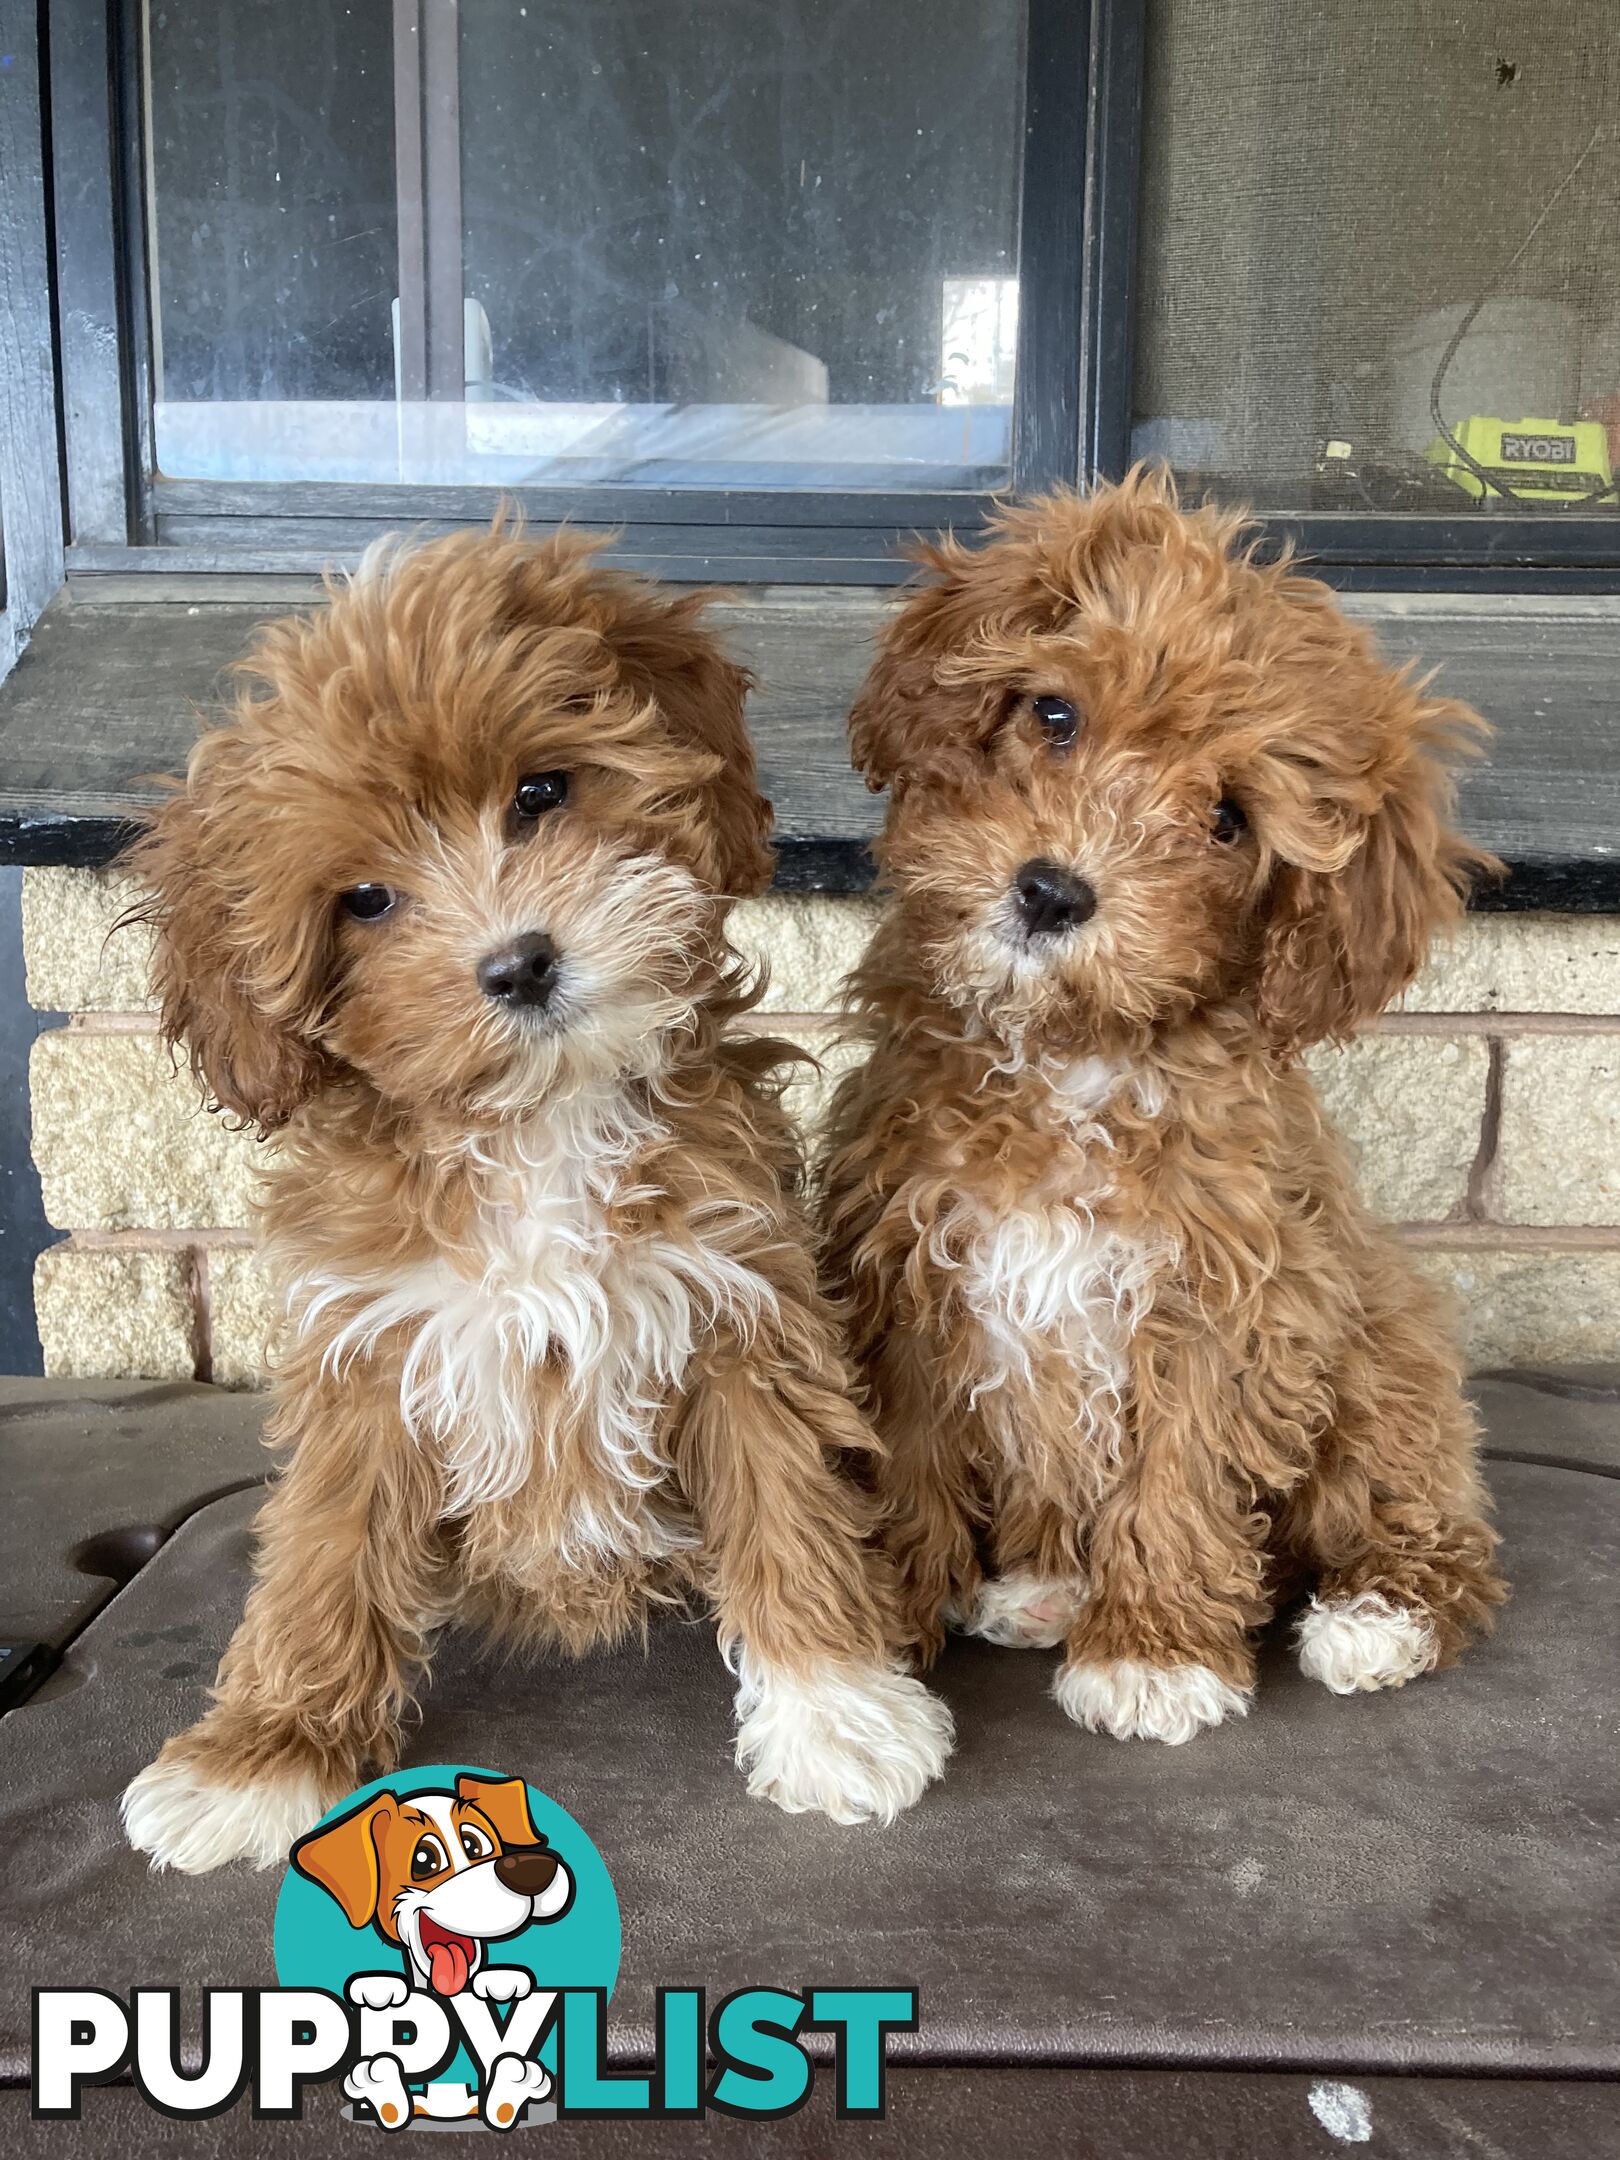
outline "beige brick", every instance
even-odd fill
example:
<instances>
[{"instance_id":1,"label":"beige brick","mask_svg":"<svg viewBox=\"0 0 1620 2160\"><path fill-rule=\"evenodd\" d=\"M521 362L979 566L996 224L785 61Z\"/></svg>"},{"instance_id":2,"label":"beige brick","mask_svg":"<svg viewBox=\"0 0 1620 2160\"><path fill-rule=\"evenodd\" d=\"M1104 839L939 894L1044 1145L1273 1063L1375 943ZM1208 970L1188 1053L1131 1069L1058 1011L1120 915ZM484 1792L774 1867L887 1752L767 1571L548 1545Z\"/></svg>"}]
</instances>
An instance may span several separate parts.
<instances>
[{"instance_id":1,"label":"beige brick","mask_svg":"<svg viewBox=\"0 0 1620 2160\"><path fill-rule=\"evenodd\" d=\"M1467 918L1452 946L1436 946L1425 972L1396 1009L1418 1012L1523 1012L1620 1013L1620 916L1476 914ZM834 1008L843 977L860 957L876 923L879 905L867 896L775 895L739 904L732 918L738 944L751 955L768 957L773 981L765 1009L817 1012Z\"/></svg>"},{"instance_id":2,"label":"beige brick","mask_svg":"<svg viewBox=\"0 0 1620 2160\"><path fill-rule=\"evenodd\" d=\"M784 1096L785 1105L797 1124L807 1156L817 1147L821 1125L838 1081L864 1054L860 1046L827 1038L819 1032L803 1031L799 1040L817 1059L819 1067L799 1067Z\"/></svg>"},{"instance_id":3,"label":"beige brick","mask_svg":"<svg viewBox=\"0 0 1620 2160\"><path fill-rule=\"evenodd\" d=\"M1436 946L1428 966L1398 1008L1411 1011L1620 1013L1620 917L1586 915L1482 914L1468 916L1451 948Z\"/></svg>"},{"instance_id":4,"label":"beige brick","mask_svg":"<svg viewBox=\"0 0 1620 2160\"><path fill-rule=\"evenodd\" d=\"M259 1255L250 1247L217 1246L207 1249L205 1257L213 1380L227 1387L247 1387L263 1381L268 1350L280 1318L280 1303Z\"/></svg>"},{"instance_id":5,"label":"beige brick","mask_svg":"<svg viewBox=\"0 0 1620 2160\"><path fill-rule=\"evenodd\" d=\"M1506 1044L1496 1210L1504 1221L1536 1225L1620 1223L1620 1034L1611 1035L1522 1036Z\"/></svg>"},{"instance_id":6,"label":"beige brick","mask_svg":"<svg viewBox=\"0 0 1620 2160\"><path fill-rule=\"evenodd\" d=\"M861 956L877 919L876 904L863 896L773 895L739 904L731 917L734 940L749 958L768 962L770 981L763 1011L822 1013L836 1008L843 978Z\"/></svg>"},{"instance_id":7,"label":"beige brick","mask_svg":"<svg viewBox=\"0 0 1620 2160\"><path fill-rule=\"evenodd\" d=\"M1329 1115L1349 1144L1364 1196L1374 1212L1391 1221L1439 1221L1461 1210L1480 1140L1489 1065L1488 1046L1479 1038L1377 1036L1364 1038L1341 1050L1323 1048L1312 1053L1309 1062Z\"/></svg>"},{"instance_id":8,"label":"beige brick","mask_svg":"<svg viewBox=\"0 0 1620 2160\"><path fill-rule=\"evenodd\" d=\"M120 914L139 897L140 887L117 872L41 867L25 870L22 888L23 939L29 1001L37 1010L98 1012L147 1010L152 1004L148 988L150 933L141 927L115 930Z\"/></svg>"},{"instance_id":9,"label":"beige brick","mask_svg":"<svg viewBox=\"0 0 1620 2160\"><path fill-rule=\"evenodd\" d=\"M71 1241L45 1250L35 1263L36 1314L47 1376L70 1378L190 1378L194 1371L195 1304L193 1263L185 1248L84 1248Z\"/></svg>"},{"instance_id":10,"label":"beige brick","mask_svg":"<svg viewBox=\"0 0 1620 2160\"><path fill-rule=\"evenodd\" d=\"M1402 1010L1620 1013L1620 916L1476 914L1467 918L1452 947L1437 946L1422 977L1402 1002ZM24 938L30 1000L39 1009L70 1011L148 1010L145 934L137 929L110 935L121 910L136 897L139 888L116 872L32 867L23 880ZM862 951L876 917L876 903L864 896L776 895L740 904L732 917L739 944L772 957L775 1009L817 1011L831 1004L839 980Z\"/></svg>"},{"instance_id":11,"label":"beige brick","mask_svg":"<svg viewBox=\"0 0 1620 2160\"><path fill-rule=\"evenodd\" d=\"M247 1221L256 1165L263 1157L253 1142L204 1111L189 1070L172 1070L167 1050L155 1036L51 1030L37 1038L31 1057L34 1156L39 1167L46 1218L60 1228L101 1230L240 1226Z\"/></svg>"},{"instance_id":12,"label":"beige brick","mask_svg":"<svg viewBox=\"0 0 1620 2160\"><path fill-rule=\"evenodd\" d=\"M1413 1253L1424 1273L1452 1290L1459 1337L1471 1369L1542 1362L1611 1360L1620 1354L1620 1252L1526 1252L1429 1248Z\"/></svg>"}]
</instances>

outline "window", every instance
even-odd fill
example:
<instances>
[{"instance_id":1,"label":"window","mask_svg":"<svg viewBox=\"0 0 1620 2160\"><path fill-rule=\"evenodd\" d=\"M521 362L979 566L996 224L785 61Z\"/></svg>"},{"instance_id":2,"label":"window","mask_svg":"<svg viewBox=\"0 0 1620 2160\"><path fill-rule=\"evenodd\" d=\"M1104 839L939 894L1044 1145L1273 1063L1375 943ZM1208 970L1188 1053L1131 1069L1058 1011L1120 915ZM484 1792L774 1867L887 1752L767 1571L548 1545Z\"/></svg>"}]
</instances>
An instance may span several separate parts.
<instances>
[{"instance_id":1,"label":"window","mask_svg":"<svg viewBox=\"0 0 1620 2160\"><path fill-rule=\"evenodd\" d=\"M1385 547L1401 550L1403 522L1449 522L1454 552L1491 548L1490 528L1513 518L1546 557L1615 547L1605 528L1620 513L1620 284L1613 211L1620 194L1620 45L1612 0L1357 1L1306 10L1279 0L1159 0L1147 44L1132 454L1163 457L1191 483L1285 517L1376 516Z\"/></svg>"},{"instance_id":2,"label":"window","mask_svg":"<svg viewBox=\"0 0 1620 2160\"><path fill-rule=\"evenodd\" d=\"M981 520L995 492L1078 478L1088 461L1086 286L1091 9L1068 0L426 0L114 0L107 15L50 0L55 164L73 176L57 242L73 569L306 571L407 518L430 527L485 519L509 495L538 527L564 519L617 531L620 559L673 577L880 583L902 577L910 532Z\"/></svg>"},{"instance_id":3,"label":"window","mask_svg":"<svg viewBox=\"0 0 1620 2160\"><path fill-rule=\"evenodd\" d=\"M718 0L694 9L656 0L428 0L390 7L389 0L148 0L156 463L172 477L711 488L993 490L1011 479L1024 28L1021 0Z\"/></svg>"},{"instance_id":4,"label":"window","mask_svg":"<svg viewBox=\"0 0 1620 2160\"><path fill-rule=\"evenodd\" d=\"M48 191L38 55L28 39L0 36L0 346L0 679L7 673L62 579L63 544L48 254Z\"/></svg>"},{"instance_id":5,"label":"window","mask_svg":"<svg viewBox=\"0 0 1620 2160\"><path fill-rule=\"evenodd\" d=\"M1302 10L1278 0L504 0L115 0L107 11L50 0L51 116L71 569L307 571L394 525L481 522L508 493L539 527L564 519L617 532L620 558L670 577L873 584L902 577L910 532L979 523L997 493L1123 471L1134 455L1164 457L1192 488L1247 502L1344 582L1605 589L1620 568L1620 302L1609 211L1620 187L1620 48L1611 0L1361 0Z\"/></svg>"},{"instance_id":6,"label":"window","mask_svg":"<svg viewBox=\"0 0 1620 2160\"><path fill-rule=\"evenodd\" d=\"M977 521L994 491L1078 478L1084 464L1082 307L1090 11L1067 0L721 0L677 10L654 0L289 0L147 0L131 11L145 93L125 125L129 227L147 238L125 309L134 337L136 525L191 561L246 542L262 567L356 544L361 523L486 516L499 491L516 492L532 517L621 526L624 555L670 574L881 581L904 573L898 547L913 528Z\"/></svg>"}]
</instances>

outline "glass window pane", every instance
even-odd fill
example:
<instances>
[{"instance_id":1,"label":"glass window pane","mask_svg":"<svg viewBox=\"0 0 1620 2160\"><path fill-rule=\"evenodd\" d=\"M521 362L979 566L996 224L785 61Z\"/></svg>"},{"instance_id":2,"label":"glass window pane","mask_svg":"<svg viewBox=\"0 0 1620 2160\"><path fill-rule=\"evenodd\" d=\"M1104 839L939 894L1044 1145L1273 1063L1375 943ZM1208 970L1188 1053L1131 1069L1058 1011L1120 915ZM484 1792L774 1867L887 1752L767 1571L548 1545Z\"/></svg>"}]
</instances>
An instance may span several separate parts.
<instances>
[{"instance_id":1,"label":"glass window pane","mask_svg":"<svg viewBox=\"0 0 1620 2160\"><path fill-rule=\"evenodd\" d=\"M152 0L147 13L149 225L158 408L216 404L250 408L261 401L378 400L393 395L390 312L397 276L390 8L387 0L332 5L323 0Z\"/></svg>"},{"instance_id":2,"label":"glass window pane","mask_svg":"<svg viewBox=\"0 0 1620 2160\"><path fill-rule=\"evenodd\" d=\"M158 465L180 476L863 489L995 488L1010 477L1023 86L1024 0L526 0L362 0L336 9L321 0L149 0L152 213L159 353Z\"/></svg>"},{"instance_id":3,"label":"glass window pane","mask_svg":"<svg viewBox=\"0 0 1620 2160\"><path fill-rule=\"evenodd\" d=\"M1620 456L1620 266L1614 222L1620 191L1620 52L1612 0L1343 0L1332 8L1302 8L1292 0L1157 0L1150 13L1133 453L1164 458L1190 481L1271 511L1376 509L1433 514L1615 512L1611 480Z\"/></svg>"}]
</instances>

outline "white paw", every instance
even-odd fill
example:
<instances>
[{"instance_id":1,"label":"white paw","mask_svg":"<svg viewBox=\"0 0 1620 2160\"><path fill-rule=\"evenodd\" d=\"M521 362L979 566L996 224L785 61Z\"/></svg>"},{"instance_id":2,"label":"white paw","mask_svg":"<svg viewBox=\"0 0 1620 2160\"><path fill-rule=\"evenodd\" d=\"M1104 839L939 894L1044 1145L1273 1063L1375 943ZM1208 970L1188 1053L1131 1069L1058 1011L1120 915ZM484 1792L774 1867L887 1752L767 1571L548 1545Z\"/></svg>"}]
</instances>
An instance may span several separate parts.
<instances>
[{"instance_id":1,"label":"white paw","mask_svg":"<svg viewBox=\"0 0 1620 2160\"><path fill-rule=\"evenodd\" d=\"M260 1781L232 1788L205 1779L188 1760L156 1761L135 1778L122 1796L121 1811L126 1836L133 1847L149 1855L155 1869L171 1867L186 1873L201 1873L235 1860L247 1860L260 1869L286 1865L291 1844L320 1818L324 1804L312 1778Z\"/></svg>"},{"instance_id":2,"label":"white paw","mask_svg":"<svg viewBox=\"0 0 1620 2160\"><path fill-rule=\"evenodd\" d=\"M484 1967L471 1980L471 1991L482 2000L495 2002L514 2002L528 1996L533 1990L535 1983L532 1975L523 1967L496 1966Z\"/></svg>"},{"instance_id":3,"label":"white paw","mask_svg":"<svg viewBox=\"0 0 1620 2160\"><path fill-rule=\"evenodd\" d=\"M1117 1738L1150 1738L1171 1745L1182 1745L1202 1729L1248 1713L1249 1697L1200 1663L1160 1669L1131 1659L1063 1666L1058 1673L1052 1692L1067 1715L1090 1730L1106 1732Z\"/></svg>"},{"instance_id":4,"label":"white paw","mask_svg":"<svg viewBox=\"0 0 1620 2160\"><path fill-rule=\"evenodd\" d=\"M410 1985L402 1975L367 1973L351 1977L345 1991L350 2002L365 2009L380 2012L400 2007L409 1999Z\"/></svg>"},{"instance_id":5,"label":"white paw","mask_svg":"<svg viewBox=\"0 0 1620 2160\"><path fill-rule=\"evenodd\" d=\"M515 2055L503 2055L497 2061L482 2096L481 2113L488 2126L496 2130L508 2130L520 2121L527 2103L545 2098L551 2087L549 2075L540 2063Z\"/></svg>"},{"instance_id":6,"label":"white paw","mask_svg":"<svg viewBox=\"0 0 1620 2160\"><path fill-rule=\"evenodd\" d=\"M913 1677L877 1669L822 1666L801 1677L754 1663L743 1654L737 1704L739 1715L736 1758L753 1796L767 1798L789 1813L819 1811L846 1825L872 1820L886 1825L918 1799L928 1784L941 1774L955 1737L949 1710Z\"/></svg>"},{"instance_id":7,"label":"white paw","mask_svg":"<svg viewBox=\"0 0 1620 2160\"><path fill-rule=\"evenodd\" d=\"M1301 1671L1340 1696L1398 1686L1433 1667L1438 1649L1433 1626L1426 1614L1400 1605L1373 1591L1348 1599L1313 1600L1296 1627L1296 1642Z\"/></svg>"},{"instance_id":8,"label":"white paw","mask_svg":"<svg viewBox=\"0 0 1620 2160\"><path fill-rule=\"evenodd\" d=\"M368 2103L375 2111L380 2127L389 2131L405 2128L412 2119L412 2102L404 2083L398 2059L389 2055L358 2061L343 2079L343 2090L351 2100Z\"/></svg>"},{"instance_id":9,"label":"white paw","mask_svg":"<svg viewBox=\"0 0 1620 2160\"><path fill-rule=\"evenodd\" d=\"M1019 1571L982 1582L964 1624L966 1632L1004 1647L1053 1648L1065 1641L1079 1614L1087 1592L1083 1579L1050 1580Z\"/></svg>"}]
</instances>

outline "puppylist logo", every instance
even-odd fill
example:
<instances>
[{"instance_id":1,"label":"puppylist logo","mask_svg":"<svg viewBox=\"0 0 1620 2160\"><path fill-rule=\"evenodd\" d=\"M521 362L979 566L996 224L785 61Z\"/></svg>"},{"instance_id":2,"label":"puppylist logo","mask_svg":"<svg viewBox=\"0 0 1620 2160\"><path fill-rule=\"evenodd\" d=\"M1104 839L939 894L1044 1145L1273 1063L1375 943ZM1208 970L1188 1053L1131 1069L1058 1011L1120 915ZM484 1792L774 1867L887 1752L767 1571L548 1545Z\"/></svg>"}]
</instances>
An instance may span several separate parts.
<instances>
[{"instance_id":1,"label":"puppylist logo","mask_svg":"<svg viewBox=\"0 0 1620 2160\"><path fill-rule=\"evenodd\" d=\"M201 2067L184 2067L178 1990L138 1987L127 2002L98 1988L36 1988L31 2086L36 2117L78 2120L84 2087L129 2074L149 2106L178 2120L216 2116L248 2097L256 2117L299 2118L306 2088L341 2080L345 2114L387 2132L451 2123L502 2131L553 2119L698 2117L707 2111L763 2119L789 2115L809 2099L816 2071L803 2042L812 2032L830 2034L840 2116L883 2115L888 2034L917 2029L914 1989L747 1987L709 2008L699 1985L659 1989L651 2070L610 2071L608 2007L620 1966L620 1915L611 1876L590 1838L565 1810L518 1776L463 1766L435 1766L377 1781L352 1794L294 1846L274 1917L276 1988L203 1990Z\"/></svg>"}]
</instances>

